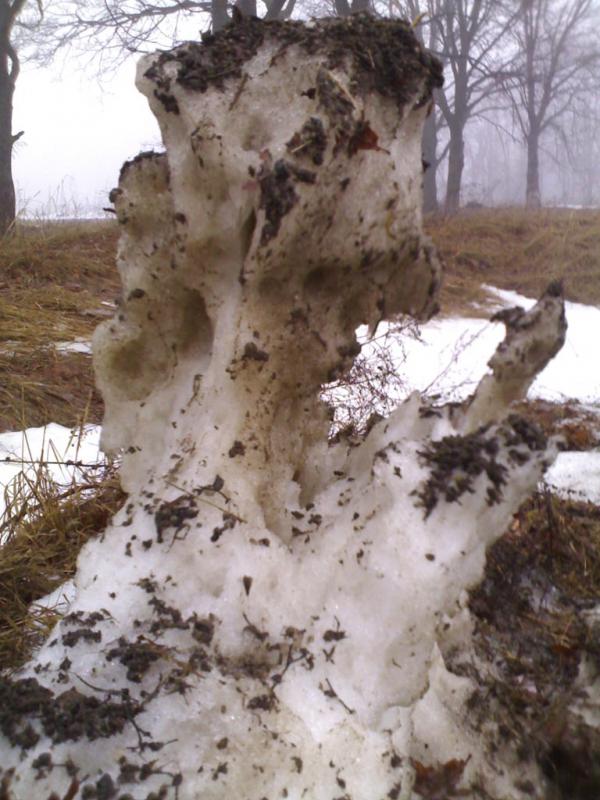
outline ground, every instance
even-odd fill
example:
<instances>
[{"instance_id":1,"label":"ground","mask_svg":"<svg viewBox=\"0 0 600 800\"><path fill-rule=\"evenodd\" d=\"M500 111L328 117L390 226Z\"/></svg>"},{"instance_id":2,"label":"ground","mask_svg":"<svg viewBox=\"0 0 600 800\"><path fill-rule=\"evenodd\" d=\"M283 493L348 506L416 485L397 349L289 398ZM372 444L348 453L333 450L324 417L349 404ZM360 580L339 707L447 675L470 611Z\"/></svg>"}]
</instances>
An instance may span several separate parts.
<instances>
[{"instance_id":1,"label":"ground","mask_svg":"<svg viewBox=\"0 0 600 800\"><path fill-rule=\"evenodd\" d=\"M28 223L18 227L15 235L0 241L0 430L17 430L53 421L66 425L76 425L82 420L100 422L102 415L101 400L94 387L89 354L59 350L55 344L89 339L94 328L103 317L112 315L112 308L119 291L119 281L115 265L115 255L118 232L116 223L106 222L35 224Z\"/></svg>"},{"instance_id":2,"label":"ground","mask_svg":"<svg viewBox=\"0 0 600 800\"><path fill-rule=\"evenodd\" d=\"M579 624L581 612L600 600L600 509L590 504L568 500L544 492L529 499L518 512L505 536L490 550L485 579L471 594L471 607L477 619L477 648L496 663L501 679L494 684L498 702L512 718L520 709L539 720L540 741L531 743L542 752L551 773L584 773L577 798L600 789L600 777L570 750L565 735L570 720L561 717L561 707L582 655L600 663L600 640ZM60 350L56 343L88 340L98 321L112 314L120 290L115 258L118 230L115 222L24 224L0 243L0 432L56 422L69 426L102 420L102 402L94 387L90 354ZM441 314L485 314L486 284L537 297L552 279L563 279L567 299L600 305L600 212L554 210L526 213L519 209L467 211L453 218L429 218L425 224L447 264ZM58 498L52 486L37 485L38 511L19 521L0 522L0 537L9 537L0 554L0 668L15 669L57 617L47 610L32 617L28 606L73 573L78 550L87 538L101 531L113 511L124 501L113 470L80 489L73 488ZM598 446L598 418L574 403L559 404L537 401L520 404L517 410L541 426L548 433L561 431L570 450L587 450ZM539 601L552 595L552 605Z\"/></svg>"},{"instance_id":3,"label":"ground","mask_svg":"<svg viewBox=\"0 0 600 800\"><path fill-rule=\"evenodd\" d=\"M577 302L600 305L600 212L590 210L547 209L526 213L522 209L507 208L503 209L464 210L459 216L443 218L429 217L425 226L443 255L446 263L445 281L441 299L442 313L467 313L473 315L472 302L484 302L486 296L481 284L490 284L502 289L513 290L530 297L537 297L552 280L563 279L567 299Z\"/></svg>"}]
</instances>

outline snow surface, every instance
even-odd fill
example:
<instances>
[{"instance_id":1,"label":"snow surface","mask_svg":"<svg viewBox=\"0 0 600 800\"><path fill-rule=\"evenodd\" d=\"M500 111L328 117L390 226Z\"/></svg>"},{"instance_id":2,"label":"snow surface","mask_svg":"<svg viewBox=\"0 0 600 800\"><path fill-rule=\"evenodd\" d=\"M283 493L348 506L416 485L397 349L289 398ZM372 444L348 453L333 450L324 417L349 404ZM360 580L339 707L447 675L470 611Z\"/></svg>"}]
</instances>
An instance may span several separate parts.
<instances>
[{"instance_id":1,"label":"snow surface","mask_svg":"<svg viewBox=\"0 0 600 800\"><path fill-rule=\"evenodd\" d=\"M403 337L396 356L397 369L406 386L445 402L464 400L474 389L485 372L487 363L504 337L504 324L476 318L449 317L432 320L420 328L420 338ZM568 324L567 338L563 348L536 380L529 391L528 397L560 402L570 399L588 403L600 402L600 372L597 368L597 343L600 337L600 308L567 302L566 313ZM529 310L537 301L515 293L486 286L487 290L498 298L496 309L517 306Z\"/></svg>"},{"instance_id":2,"label":"snow surface","mask_svg":"<svg viewBox=\"0 0 600 800\"><path fill-rule=\"evenodd\" d=\"M71 430L54 422L45 426L14 432L7 432L0 434L0 520L4 512L7 500L17 492L25 480L33 486L38 472L42 468L46 476L60 485L67 485L80 477L85 469L104 463L104 458L99 450L100 426L89 425L82 429Z\"/></svg>"},{"instance_id":3,"label":"snow surface","mask_svg":"<svg viewBox=\"0 0 600 800\"><path fill-rule=\"evenodd\" d=\"M68 342L59 342L55 344L55 347L58 352L65 353L69 352L74 353L79 353L91 355L91 341L83 339L78 339Z\"/></svg>"},{"instance_id":4,"label":"snow surface","mask_svg":"<svg viewBox=\"0 0 600 800\"><path fill-rule=\"evenodd\" d=\"M566 452L560 453L555 463L546 473L545 482L560 495L570 497L576 500L586 500L596 504L600 504L600 453L597 449L592 451L582 452Z\"/></svg>"}]
</instances>

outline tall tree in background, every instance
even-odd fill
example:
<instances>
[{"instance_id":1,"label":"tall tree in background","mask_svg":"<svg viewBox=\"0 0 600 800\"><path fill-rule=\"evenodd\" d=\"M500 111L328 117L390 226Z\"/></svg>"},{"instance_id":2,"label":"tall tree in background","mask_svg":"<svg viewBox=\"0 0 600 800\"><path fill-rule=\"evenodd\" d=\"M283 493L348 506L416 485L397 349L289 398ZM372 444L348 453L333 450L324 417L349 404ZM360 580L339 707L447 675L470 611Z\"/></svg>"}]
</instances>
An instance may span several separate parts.
<instances>
[{"instance_id":1,"label":"tall tree in background","mask_svg":"<svg viewBox=\"0 0 600 800\"><path fill-rule=\"evenodd\" d=\"M412 18L423 41L444 62L446 81L444 88L436 94L436 102L442 118L448 129L448 168L444 209L446 213L455 213L459 207L465 156L465 129L470 118L485 112L485 103L497 89L494 77L504 60L502 44L511 23L511 15L503 0L389 0L390 11ZM436 130L432 119L424 132L425 159L437 167L442 157L430 149L437 146Z\"/></svg>"},{"instance_id":2,"label":"tall tree in background","mask_svg":"<svg viewBox=\"0 0 600 800\"><path fill-rule=\"evenodd\" d=\"M498 0L429 0L432 5L432 24L436 24L442 60L448 64L451 77L445 89L439 96L439 106L448 127L449 137L448 169L444 212L451 214L456 213L460 206L460 196L465 157L465 127L471 118L484 111L484 104L495 90L493 77L502 59L501 45L510 26L510 17L505 14L502 2Z\"/></svg>"},{"instance_id":3,"label":"tall tree in background","mask_svg":"<svg viewBox=\"0 0 600 800\"><path fill-rule=\"evenodd\" d=\"M17 51L13 43L13 31L18 17L28 0L0 0L0 236L5 235L11 228L15 220L16 208L16 200L12 168L12 157L14 144L24 132L13 133L13 98L20 65Z\"/></svg>"},{"instance_id":4,"label":"tall tree in background","mask_svg":"<svg viewBox=\"0 0 600 800\"><path fill-rule=\"evenodd\" d=\"M43 29L36 38L37 61L50 61L58 50L77 44L93 57L100 54L102 61L101 68L120 62L128 54L170 46L183 39L198 38L201 30L209 28L215 33L231 21L235 9L243 15L257 16L267 20L289 19L297 6L297 0L198 0L48 0ZM305 16L322 16L324 12L333 15L344 16L369 10L373 0L299 0Z\"/></svg>"},{"instance_id":5,"label":"tall tree in background","mask_svg":"<svg viewBox=\"0 0 600 800\"><path fill-rule=\"evenodd\" d=\"M424 166L423 191L423 210L427 213L437 212L439 208L437 185L437 179L438 169L448 152L448 144L440 153L438 149L440 128L444 123L437 107L439 94L444 90L435 89L433 95L433 104L429 115L425 122L422 137L422 149ZM416 34L420 42L430 50L439 54L438 29L435 19L430 16L431 4L426 0L391 0L385 13L390 16L403 16L412 22Z\"/></svg>"},{"instance_id":6,"label":"tall tree in background","mask_svg":"<svg viewBox=\"0 0 600 800\"><path fill-rule=\"evenodd\" d=\"M598 4L591 0L520 0L517 22L511 29L514 49L514 59L511 69L499 74L499 83L511 102L514 114L527 149L526 207L539 208L541 204L539 156L541 139L547 128L559 126L578 98L592 89L597 91L598 67L600 60L600 45L597 32L598 16Z\"/></svg>"}]
</instances>

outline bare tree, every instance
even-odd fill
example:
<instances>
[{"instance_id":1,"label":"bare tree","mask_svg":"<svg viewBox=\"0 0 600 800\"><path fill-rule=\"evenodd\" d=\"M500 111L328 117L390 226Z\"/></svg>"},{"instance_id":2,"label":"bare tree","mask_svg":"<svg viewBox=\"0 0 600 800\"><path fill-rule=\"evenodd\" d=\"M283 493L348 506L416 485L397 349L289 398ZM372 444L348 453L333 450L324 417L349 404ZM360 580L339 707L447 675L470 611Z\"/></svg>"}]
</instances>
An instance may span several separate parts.
<instances>
[{"instance_id":1,"label":"bare tree","mask_svg":"<svg viewBox=\"0 0 600 800\"><path fill-rule=\"evenodd\" d=\"M563 183L570 184L569 201L591 206L596 205L600 202L600 99L596 90L590 94L579 96L573 108L569 110L565 122L557 132L557 151L560 144L563 154L566 146L568 157L568 163L565 170L564 158L557 159Z\"/></svg>"},{"instance_id":2,"label":"bare tree","mask_svg":"<svg viewBox=\"0 0 600 800\"><path fill-rule=\"evenodd\" d=\"M446 84L436 95L435 100L449 133L447 186L444 207L446 213L455 213L460 205L460 195L465 156L464 133L468 120L485 111L485 104L496 90L494 75L502 67L504 59L502 44L511 23L511 17L503 0L390 0L390 8L413 19L422 39L445 65ZM437 146L437 140L434 136L434 123L430 122L425 132L424 151L428 150L427 161L437 166L444 154L433 157L431 150L432 142Z\"/></svg>"},{"instance_id":3,"label":"bare tree","mask_svg":"<svg viewBox=\"0 0 600 800\"><path fill-rule=\"evenodd\" d=\"M15 142L23 135L23 130L13 134L13 99L20 66L17 50L13 41L13 33L17 19L25 7L27 0L0 0L0 236L6 235L14 223L16 211L16 201L12 167L12 155ZM38 0L38 7L41 14L41 6Z\"/></svg>"},{"instance_id":4,"label":"bare tree","mask_svg":"<svg viewBox=\"0 0 600 800\"><path fill-rule=\"evenodd\" d=\"M216 31L221 29L231 20L234 13L261 16L265 19L285 19L290 17L295 7L296 0L262 0L259 9L257 0L169 0L56 0L48 3L43 30L36 39L37 60L51 60L58 50L75 45L96 57L100 54L102 59L101 68L119 62L129 54L170 46L175 42L190 38L198 38L202 29ZM337 1L347 6L346 0Z\"/></svg>"},{"instance_id":5,"label":"bare tree","mask_svg":"<svg viewBox=\"0 0 600 800\"><path fill-rule=\"evenodd\" d=\"M493 78L502 60L500 46L510 26L510 18L503 13L502 3L497 0L437 0L436 16L441 56L448 64L451 74L446 90L440 94L439 105L449 130L448 172L445 203L445 213L456 213L460 206L460 196L465 154L464 149L464 132L468 121L482 111L495 88Z\"/></svg>"},{"instance_id":6,"label":"bare tree","mask_svg":"<svg viewBox=\"0 0 600 800\"><path fill-rule=\"evenodd\" d=\"M423 186L423 210L427 213L435 212L439 210L437 187L437 179L438 169L447 154L447 147L439 154L438 149L439 128L445 123L437 108L438 96L442 90L434 89L432 107L423 129L422 143L424 171ZM428 17L428 0L390 0L385 12L390 16L398 15L406 17L411 21L417 37L421 43L431 51L439 51L439 43L437 39L438 26L434 24L423 24L423 20Z\"/></svg>"},{"instance_id":7,"label":"bare tree","mask_svg":"<svg viewBox=\"0 0 600 800\"><path fill-rule=\"evenodd\" d=\"M597 69L600 56L600 44L597 37L598 7L594 0L520 0L516 24L511 28L514 50L514 60L511 68L498 76L499 83L512 104L513 112L527 149L526 207L536 208L541 206L539 155L541 138L548 128L558 125L579 96L590 90L593 73Z\"/></svg>"}]
</instances>

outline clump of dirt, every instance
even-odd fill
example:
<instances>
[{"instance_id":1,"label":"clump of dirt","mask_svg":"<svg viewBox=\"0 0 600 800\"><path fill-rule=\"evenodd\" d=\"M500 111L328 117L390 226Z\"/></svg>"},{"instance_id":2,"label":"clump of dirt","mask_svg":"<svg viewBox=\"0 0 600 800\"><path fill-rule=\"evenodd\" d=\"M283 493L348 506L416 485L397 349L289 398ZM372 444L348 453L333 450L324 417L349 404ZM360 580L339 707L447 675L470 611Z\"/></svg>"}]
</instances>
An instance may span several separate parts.
<instances>
[{"instance_id":1,"label":"clump of dirt","mask_svg":"<svg viewBox=\"0 0 600 800\"><path fill-rule=\"evenodd\" d=\"M445 437L438 441L431 442L429 446L418 452L419 456L432 467L431 475L417 495L422 506L425 510L425 519L429 516L436 506L441 496L449 503L458 501L465 492L473 493L473 481L485 471L496 493L500 492L501 488L506 482L507 468L495 459L500 449L496 437L485 437L489 425L467 436L454 435Z\"/></svg>"},{"instance_id":2,"label":"clump of dirt","mask_svg":"<svg viewBox=\"0 0 600 800\"><path fill-rule=\"evenodd\" d=\"M600 671L600 621L593 612L600 602L600 509L592 504L562 499L546 491L532 496L517 513L509 530L489 551L484 581L470 594L470 607L476 622L473 642L481 667L479 671L471 664L451 664L452 671L474 676L481 687L470 700L470 711L477 724L484 724L491 714L499 721L499 737L515 743L523 757L535 756L556 789L558 798L581 800L600 796L600 734L573 710L579 696L577 680L583 665L595 672Z\"/></svg>"},{"instance_id":3,"label":"clump of dirt","mask_svg":"<svg viewBox=\"0 0 600 800\"><path fill-rule=\"evenodd\" d=\"M0 677L0 729L12 744L26 750L36 745L41 736L29 720L34 718L38 720L43 732L56 744L85 737L91 740L112 736L119 732L141 711L141 707L127 695L119 702L85 695L72 688L56 696L51 690L43 686L34 678L15 680Z\"/></svg>"},{"instance_id":4,"label":"clump of dirt","mask_svg":"<svg viewBox=\"0 0 600 800\"><path fill-rule=\"evenodd\" d=\"M276 236L279 230L282 219L294 206L299 199L294 187L295 182L314 184L316 180L315 172L299 168L283 159L278 159L271 168L264 164L258 176L261 194L260 206L265 212L266 221L263 227L261 237L261 246L265 245Z\"/></svg>"},{"instance_id":5,"label":"clump of dirt","mask_svg":"<svg viewBox=\"0 0 600 800\"><path fill-rule=\"evenodd\" d=\"M273 39L280 45L274 60L294 44L310 55L320 51L327 54L326 68L335 69L350 61L350 77L356 89L364 94L374 91L395 99L401 108L422 89L422 81L425 77L424 102L428 101L434 88L443 85L442 65L421 46L409 24L400 20L384 20L366 14L318 20L309 26L302 22L273 20L265 21L249 16L243 16L217 33L205 35L201 43L191 43L162 54L156 63L146 72L146 76L157 83L158 97L169 111L173 111L171 84L161 67L172 60L178 63L177 82L189 89L205 93L212 84L222 90L229 79L240 79L242 66L255 55L265 39Z\"/></svg>"},{"instance_id":6,"label":"clump of dirt","mask_svg":"<svg viewBox=\"0 0 600 800\"><path fill-rule=\"evenodd\" d=\"M452 435L432 442L418 453L422 460L431 466L430 476L418 493L419 503L425 510L425 518L429 517L441 497L448 503L456 502L466 493L474 493L474 481L484 472L489 482L486 499L489 506L498 503L502 497L502 488L506 484L508 467L497 459L501 443L509 447L509 459L514 463L523 463L529 459L529 452L543 450L547 442L540 430L516 415L511 415L495 434L488 434L491 425L483 426L469 435Z\"/></svg>"},{"instance_id":7,"label":"clump of dirt","mask_svg":"<svg viewBox=\"0 0 600 800\"><path fill-rule=\"evenodd\" d=\"M153 663L160 659L164 652L164 648L157 645L151 641L139 636L136 642L127 641L124 637L120 637L118 641L118 646L110 650L105 658L109 661L116 659L127 668L127 679L133 682L137 683L141 682L142 678Z\"/></svg>"},{"instance_id":8,"label":"clump of dirt","mask_svg":"<svg viewBox=\"0 0 600 800\"><path fill-rule=\"evenodd\" d=\"M172 528L178 533L184 529L188 521L197 517L199 512L197 507L195 498L182 495L172 501L164 502L160 505L155 513L155 523L157 534L157 542L162 543L164 533L167 529Z\"/></svg>"},{"instance_id":9,"label":"clump of dirt","mask_svg":"<svg viewBox=\"0 0 600 800\"><path fill-rule=\"evenodd\" d=\"M554 435L560 435L563 439L563 448L570 451L587 451L597 446L600 442L600 410L592 407L583 405L574 400L564 403L558 403L538 399L523 401L515 405L515 411L522 416L540 427L547 436Z\"/></svg>"},{"instance_id":10,"label":"clump of dirt","mask_svg":"<svg viewBox=\"0 0 600 800\"><path fill-rule=\"evenodd\" d=\"M287 150L293 155L297 156L303 156L311 160L314 165L318 166L323 163L323 158L327 143L327 139L322 121L317 117L310 117L303 125L300 131L296 132L286 145Z\"/></svg>"}]
</instances>

